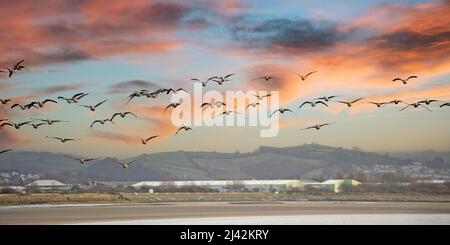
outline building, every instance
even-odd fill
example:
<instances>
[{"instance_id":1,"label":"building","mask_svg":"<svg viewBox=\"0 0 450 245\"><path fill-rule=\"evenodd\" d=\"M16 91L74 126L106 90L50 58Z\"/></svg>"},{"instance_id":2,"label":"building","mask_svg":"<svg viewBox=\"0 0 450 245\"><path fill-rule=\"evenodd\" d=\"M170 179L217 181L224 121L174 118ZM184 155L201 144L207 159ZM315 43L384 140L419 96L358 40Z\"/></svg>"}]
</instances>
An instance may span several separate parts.
<instances>
[{"instance_id":1,"label":"building","mask_svg":"<svg viewBox=\"0 0 450 245\"><path fill-rule=\"evenodd\" d=\"M345 187L352 186L356 186L362 183L352 179L331 179L318 184L319 187L328 190L330 190L336 193L343 191Z\"/></svg>"},{"instance_id":2,"label":"building","mask_svg":"<svg viewBox=\"0 0 450 245\"><path fill-rule=\"evenodd\" d=\"M287 191L296 188L301 188L303 184L300 180L207 180L205 181L146 181L137 183L131 186L137 189L143 188L147 188L151 190L159 188L187 188L191 187L202 188L207 189L212 191L225 192L243 191L256 192L276 192Z\"/></svg>"},{"instance_id":3,"label":"building","mask_svg":"<svg viewBox=\"0 0 450 245\"><path fill-rule=\"evenodd\" d=\"M36 189L36 190L45 191L62 191L69 190L70 188L70 186L55 180L36 180L26 185L27 188Z\"/></svg>"}]
</instances>

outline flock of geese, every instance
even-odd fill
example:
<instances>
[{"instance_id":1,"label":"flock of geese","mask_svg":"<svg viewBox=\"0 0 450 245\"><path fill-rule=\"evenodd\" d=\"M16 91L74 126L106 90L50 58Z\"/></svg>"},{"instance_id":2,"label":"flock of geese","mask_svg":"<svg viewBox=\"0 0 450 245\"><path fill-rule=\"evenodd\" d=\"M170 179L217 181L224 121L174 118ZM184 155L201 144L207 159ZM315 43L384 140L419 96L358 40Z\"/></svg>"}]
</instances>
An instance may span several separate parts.
<instances>
[{"instance_id":1,"label":"flock of geese","mask_svg":"<svg viewBox=\"0 0 450 245\"><path fill-rule=\"evenodd\" d=\"M410 108L416 108L421 107L431 111L427 106L433 103L439 103L439 100L431 99L427 99L411 103L396 99L391 101L381 102L375 102L371 101L363 102L364 97L347 100L336 100L341 97L335 94L331 96L325 96L302 102L298 109L308 106L313 107L319 106L324 107L328 107L330 103L339 103L351 107L357 103L367 103L372 104L379 108L392 104L396 105L401 104L406 105L400 111ZM40 101L33 101L24 104L16 103L11 99L4 99L0 98L0 103L4 106L10 106L10 110L15 109L28 110L34 108L38 109L43 108L48 104L56 104L62 101L68 104L79 104L81 100L90 93L79 92L70 97L59 96L56 100L52 99L47 99ZM44 125L52 125L56 123L63 123L68 121L35 118L22 122L13 122L6 118L0 118L0 130L6 127L11 127L18 130L25 126L29 126L35 129L37 129ZM134 99L139 97L156 98L162 94L168 95L182 91L188 93L184 88L161 88L154 91L150 91L146 89L132 92L127 98L127 105ZM211 82L221 85L232 80L235 75L234 73L221 76L214 76L204 80L192 77L191 81L201 83L204 88ZM104 125L107 123L115 124L115 121L118 117L123 118L130 117L139 118L134 112L127 111L125 112L116 112L110 118L95 120L89 125L92 129L96 124ZM219 100L214 102L206 102L201 105L202 110L209 107L225 108L223 112L215 117L232 114L230 113L242 114L234 110L227 110L227 104ZM0 67L3 68L0 72L7 73L10 79L15 73L28 70L23 64L25 60L21 60L11 67ZM270 93L264 94L255 94L256 101L250 103L245 106L245 110L251 108L257 108L265 98L270 97ZM109 100L104 100L96 104L90 105L81 104L78 106L86 108L93 113ZM78 161L82 166L86 163L100 159L101 158L82 158L67 156L67 158ZM49 139L55 140L64 143L81 140L80 139L49 136L45 136ZM335 123L318 123L299 130L307 130L311 129L320 130L322 127L334 124ZM116 160L122 168L126 169L133 163L141 159L136 159L129 161ZM270 118L277 113L282 114L287 112L294 113L293 109L287 108L279 108L270 114ZM410 79L417 79L417 76L413 75L406 78L396 78L391 81L394 82L401 81L405 86ZM294 73L299 77L300 81L305 81L318 70L303 74ZM152 140L159 137L159 135L154 135L144 138L139 138L141 144L145 145ZM182 131L189 131L194 130L190 127L186 126L181 126L173 133L177 135ZM182 103L171 103L164 108L163 114L169 109L178 107ZM251 80L262 80L269 82L275 77L271 76L262 76ZM445 102L439 106L440 108L450 106L450 102ZM13 149L0 150L0 155L12 151Z\"/></svg>"}]
</instances>

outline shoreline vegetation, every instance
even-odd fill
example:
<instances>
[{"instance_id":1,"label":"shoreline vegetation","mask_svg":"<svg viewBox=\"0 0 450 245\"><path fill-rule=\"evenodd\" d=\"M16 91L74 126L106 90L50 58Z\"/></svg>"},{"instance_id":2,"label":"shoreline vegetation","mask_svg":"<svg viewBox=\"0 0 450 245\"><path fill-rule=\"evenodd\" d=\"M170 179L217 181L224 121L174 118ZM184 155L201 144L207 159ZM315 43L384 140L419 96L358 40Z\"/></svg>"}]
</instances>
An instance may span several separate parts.
<instances>
[{"instance_id":1,"label":"shoreline vegetation","mask_svg":"<svg viewBox=\"0 0 450 245\"><path fill-rule=\"evenodd\" d=\"M118 203L152 203L175 202L259 202L296 201L339 201L382 202L450 202L450 194L442 194L438 195L418 193L368 193L317 193L313 194L299 193L154 193L150 194L148 193L48 193L18 194L0 194L0 206L13 205L53 204L73 204Z\"/></svg>"}]
</instances>

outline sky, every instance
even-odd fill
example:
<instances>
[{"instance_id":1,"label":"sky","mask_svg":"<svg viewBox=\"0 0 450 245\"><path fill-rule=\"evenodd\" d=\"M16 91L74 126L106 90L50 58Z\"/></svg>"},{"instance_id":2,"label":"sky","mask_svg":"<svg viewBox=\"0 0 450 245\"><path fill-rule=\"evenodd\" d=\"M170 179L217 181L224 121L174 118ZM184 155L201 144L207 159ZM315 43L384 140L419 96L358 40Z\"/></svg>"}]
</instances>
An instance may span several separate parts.
<instances>
[{"instance_id":1,"label":"sky","mask_svg":"<svg viewBox=\"0 0 450 245\"><path fill-rule=\"evenodd\" d=\"M20 103L72 95L79 92L89 93L79 104L93 104L109 99L94 113L80 106L63 102L25 111L10 109L11 104L0 105L0 117L16 122L37 118L61 119L69 122L38 128L25 127L18 130L8 127L0 128L0 149L12 148L22 150L59 152L87 156L101 156L126 157L162 151L190 151L245 152L252 151L263 145L281 147L313 143L349 148L355 146L368 151L387 152L429 150L450 150L449 107L438 108L440 104L450 101L450 1L276 1L207 1L116 1L96 0L39 2L16 0L0 7L0 25L9 27L0 31L0 66L11 66L22 58L29 70L16 73L12 78L0 72L0 98ZM232 80L223 86L210 83L203 91L279 91L281 107L294 110L280 116L280 132L275 138L261 138L259 127L194 127L193 131L175 135L176 127L170 122L170 113L161 113L170 102L170 96L161 96L157 99L137 98L127 104L127 96L136 90L175 87L193 91L192 78L204 79L236 72ZM421 108L410 108L401 112L402 105L391 105L380 108L368 103L358 103L350 108L332 101L327 108L298 107L304 101L328 95L339 95L339 99L348 100L364 97L364 102L380 102L398 99L411 103L425 99L435 99L441 102L430 105L431 112ZM131 111L140 117L117 120L115 125L88 127L94 120L107 118L117 111ZM324 121L335 123L320 130L298 130ZM81 141L62 144L45 136L77 138ZM391 82L393 78L418 75L406 85ZM143 146L138 139L156 134L161 136ZM303 74L318 71L302 82L294 72ZM252 79L262 76L275 76L270 82Z\"/></svg>"}]
</instances>

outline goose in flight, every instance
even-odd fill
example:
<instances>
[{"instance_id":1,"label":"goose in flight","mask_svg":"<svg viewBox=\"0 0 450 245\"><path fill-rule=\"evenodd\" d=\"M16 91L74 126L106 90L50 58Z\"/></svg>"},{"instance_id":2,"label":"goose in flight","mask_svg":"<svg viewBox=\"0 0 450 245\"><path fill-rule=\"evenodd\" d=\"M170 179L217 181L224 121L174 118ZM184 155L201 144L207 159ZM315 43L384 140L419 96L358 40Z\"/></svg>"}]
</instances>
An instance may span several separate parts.
<instances>
[{"instance_id":1,"label":"goose in flight","mask_svg":"<svg viewBox=\"0 0 450 245\"><path fill-rule=\"evenodd\" d=\"M113 114L110 120L111 120L111 122L113 121L115 117L120 116L121 118L125 118L127 115L131 115L135 117L136 118L138 117L133 113L128 111L126 112L118 112Z\"/></svg>"},{"instance_id":2,"label":"goose in flight","mask_svg":"<svg viewBox=\"0 0 450 245\"><path fill-rule=\"evenodd\" d=\"M28 121L19 123L7 122L0 125L0 128L3 128L5 126L10 126L16 128L14 129L19 129L23 126L28 124L32 122L33 121Z\"/></svg>"},{"instance_id":3,"label":"goose in flight","mask_svg":"<svg viewBox=\"0 0 450 245\"><path fill-rule=\"evenodd\" d=\"M282 114L283 114L288 111L292 113L293 113L293 111L289 109L280 108L276 110L269 116L271 117L276 113L278 112Z\"/></svg>"},{"instance_id":4,"label":"goose in flight","mask_svg":"<svg viewBox=\"0 0 450 245\"><path fill-rule=\"evenodd\" d=\"M58 103L55 100L47 99L43 101L34 101L28 104L29 105L24 105L28 108L26 109L30 109L32 107L37 107L35 106L36 104L39 108L43 108L46 103Z\"/></svg>"},{"instance_id":5,"label":"goose in flight","mask_svg":"<svg viewBox=\"0 0 450 245\"><path fill-rule=\"evenodd\" d=\"M0 103L4 105L5 105L10 102L11 102L11 99L0 99Z\"/></svg>"},{"instance_id":6,"label":"goose in flight","mask_svg":"<svg viewBox=\"0 0 450 245\"><path fill-rule=\"evenodd\" d=\"M393 100L387 103L388 104L394 104L396 105L400 103L408 104L405 102L400 100L394 99L396 100Z\"/></svg>"},{"instance_id":7,"label":"goose in flight","mask_svg":"<svg viewBox=\"0 0 450 245\"><path fill-rule=\"evenodd\" d=\"M69 122L67 121L58 120L42 119L33 119L32 117L32 120L36 120L39 121L44 122L49 125L53 125L54 123L65 122Z\"/></svg>"},{"instance_id":8,"label":"goose in flight","mask_svg":"<svg viewBox=\"0 0 450 245\"><path fill-rule=\"evenodd\" d=\"M193 129L191 127L183 126L179 128L178 129L175 134L176 135L182 130L188 131L191 130L192 132Z\"/></svg>"},{"instance_id":9,"label":"goose in flight","mask_svg":"<svg viewBox=\"0 0 450 245\"><path fill-rule=\"evenodd\" d=\"M96 120L91 123L90 128L91 128L97 123L101 123L99 124L103 125L107 122L111 122L112 124L116 124L111 120L113 119L104 119L102 120Z\"/></svg>"},{"instance_id":10,"label":"goose in flight","mask_svg":"<svg viewBox=\"0 0 450 245\"><path fill-rule=\"evenodd\" d=\"M260 103L258 102L254 103L252 103L248 104L245 108L246 110L250 107L256 108L259 104L260 106Z\"/></svg>"},{"instance_id":11,"label":"goose in flight","mask_svg":"<svg viewBox=\"0 0 450 245\"><path fill-rule=\"evenodd\" d=\"M223 115L230 115L231 113L240 114L242 113L240 113L235 111L227 110L225 111L224 111L216 116L216 118Z\"/></svg>"},{"instance_id":12,"label":"goose in flight","mask_svg":"<svg viewBox=\"0 0 450 245\"><path fill-rule=\"evenodd\" d=\"M255 78L250 81L253 81L258 80L262 80L269 81L275 77L269 76L263 76L261 77Z\"/></svg>"},{"instance_id":13,"label":"goose in flight","mask_svg":"<svg viewBox=\"0 0 450 245\"><path fill-rule=\"evenodd\" d=\"M413 75L405 79L400 78L396 78L392 80L393 82L397 81L401 81L402 83L406 85L408 80L410 79L417 78L418 78L417 76Z\"/></svg>"},{"instance_id":14,"label":"goose in flight","mask_svg":"<svg viewBox=\"0 0 450 245\"><path fill-rule=\"evenodd\" d=\"M345 104L349 107L350 107L355 103L363 99L365 97L361 97L361 98L356 99L352 101L337 101L337 102Z\"/></svg>"},{"instance_id":15,"label":"goose in flight","mask_svg":"<svg viewBox=\"0 0 450 245\"><path fill-rule=\"evenodd\" d=\"M123 169L128 169L131 164L141 159L135 159L135 160L124 162L126 161L123 161L117 160L117 163L122 166Z\"/></svg>"},{"instance_id":16,"label":"goose in flight","mask_svg":"<svg viewBox=\"0 0 450 245\"><path fill-rule=\"evenodd\" d=\"M1 154L14 150L12 149L7 149L5 150L1 150L0 153Z\"/></svg>"},{"instance_id":17,"label":"goose in flight","mask_svg":"<svg viewBox=\"0 0 450 245\"><path fill-rule=\"evenodd\" d=\"M26 110L32 108L30 107L38 108L35 104L31 105L22 105L17 103L13 105L12 104L11 109L15 109L14 108L18 107L22 110Z\"/></svg>"},{"instance_id":18,"label":"goose in flight","mask_svg":"<svg viewBox=\"0 0 450 245\"><path fill-rule=\"evenodd\" d=\"M47 125L47 123L37 123L39 124L31 123L33 124L29 124L35 129L39 129L38 128L43 125Z\"/></svg>"},{"instance_id":19,"label":"goose in flight","mask_svg":"<svg viewBox=\"0 0 450 245\"><path fill-rule=\"evenodd\" d=\"M229 75L221 76L216 76L211 78L209 78L213 81L219 84L220 85L221 85L225 82L227 81L231 81L230 77L236 75L234 74L227 74Z\"/></svg>"},{"instance_id":20,"label":"goose in flight","mask_svg":"<svg viewBox=\"0 0 450 245\"><path fill-rule=\"evenodd\" d=\"M8 70L9 74L8 76L11 77L12 77L12 76L16 71L20 71L24 69L28 69L25 66L21 65L24 61L25 60L22 60L17 63L11 68L5 67L1 67Z\"/></svg>"},{"instance_id":21,"label":"goose in flight","mask_svg":"<svg viewBox=\"0 0 450 245\"><path fill-rule=\"evenodd\" d=\"M13 68L14 70L19 71L24 70L22 69L27 69L25 66L21 65L24 61L25 60L22 60L18 62L18 64L17 62Z\"/></svg>"},{"instance_id":22,"label":"goose in flight","mask_svg":"<svg viewBox=\"0 0 450 245\"><path fill-rule=\"evenodd\" d=\"M88 162L93 161L100 159L101 158L75 158L67 156L65 157L67 158L78 161L79 163L83 165Z\"/></svg>"},{"instance_id":23,"label":"goose in flight","mask_svg":"<svg viewBox=\"0 0 450 245\"><path fill-rule=\"evenodd\" d=\"M366 102L374 105L375 105L379 108L389 103L387 102Z\"/></svg>"},{"instance_id":24,"label":"goose in flight","mask_svg":"<svg viewBox=\"0 0 450 245\"><path fill-rule=\"evenodd\" d=\"M410 104L409 104L400 110L400 112L412 106L412 107L417 108L420 106L423 107L429 111L432 112L432 110L431 110L427 107L418 102Z\"/></svg>"},{"instance_id":25,"label":"goose in flight","mask_svg":"<svg viewBox=\"0 0 450 245\"><path fill-rule=\"evenodd\" d=\"M134 92L128 96L127 104L129 104L129 103L133 98L137 97L141 97L142 95L140 92L136 91Z\"/></svg>"},{"instance_id":26,"label":"goose in flight","mask_svg":"<svg viewBox=\"0 0 450 245\"><path fill-rule=\"evenodd\" d=\"M308 76L312 75L312 74L317 72L318 71L313 71L306 74L307 75L302 75L298 73L295 73L296 75L300 77L302 81L305 81L306 80Z\"/></svg>"},{"instance_id":27,"label":"goose in flight","mask_svg":"<svg viewBox=\"0 0 450 245\"><path fill-rule=\"evenodd\" d=\"M0 66L2 68L7 69L8 73L8 76L10 79L15 71L13 69L6 67ZM6 72L4 71L0 71L1 72Z\"/></svg>"},{"instance_id":28,"label":"goose in flight","mask_svg":"<svg viewBox=\"0 0 450 245\"><path fill-rule=\"evenodd\" d=\"M163 113L167 111L165 110L167 110L171 107L175 109L177 107L181 105L181 103L172 103L167 106L165 108Z\"/></svg>"},{"instance_id":29,"label":"goose in flight","mask_svg":"<svg viewBox=\"0 0 450 245\"><path fill-rule=\"evenodd\" d=\"M170 88L168 89L162 89L161 93L162 92L166 92L167 95L171 93L169 92L176 93L180 91L183 91L187 93L187 91L185 89L181 88L176 89Z\"/></svg>"},{"instance_id":30,"label":"goose in flight","mask_svg":"<svg viewBox=\"0 0 450 245\"><path fill-rule=\"evenodd\" d=\"M436 102L441 102L438 100L430 100L426 99L418 102L416 103L430 105L431 103Z\"/></svg>"},{"instance_id":31,"label":"goose in flight","mask_svg":"<svg viewBox=\"0 0 450 245\"><path fill-rule=\"evenodd\" d=\"M79 140L80 139L66 138L54 137L46 136L47 138L59 140L61 143L66 143L66 142Z\"/></svg>"},{"instance_id":32,"label":"goose in flight","mask_svg":"<svg viewBox=\"0 0 450 245\"><path fill-rule=\"evenodd\" d=\"M90 111L95 112L98 107L104 103L108 101L108 100L109 99L105 100L93 106L91 105L81 105L79 106L85 107L90 109Z\"/></svg>"},{"instance_id":33,"label":"goose in flight","mask_svg":"<svg viewBox=\"0 0 450 245\"><path fill-rule=\"evenodd\" d=\"M270 97L271 95L271 93L268 93L264 95L259 95L259 93L255 95L252 96L254 96L259 100L261 101L262 100L267 97Z\"/></svg>"},{"instance_id":34,"label":"goose in flight","mask_svg":"<svg viewBox=\"0 0 450 245\"><path fill-rule=\"evenodd\" d=\"M340 96L336 96L334 95L332 96L327 96L329 97L325 96L313 99L314 100L322 100L326 102L330 101L332 98L335 98Z\"/></svg>"},{"instance_id":35,"label":"goose in flight","mask_svg":"<svg viewBox=\"0 0 450 245\"><path fill-rule=\"evenodd\" d=\"M88 93L78 93L74 95L70 98L68 98L61 96L59 96L58 99L63 100L67 100L65 101L69 104L76 103L78 103L80 99L88 95Z\"/></svg>"},{"instance_id":36,"label":"goose in flight","mask_svg":"<svg viewBox=\"0 0 450 245\"><path fill-rule=\"evenodd\" d=\"M322 124L318 124L311 126L301 129L302 130L314 129L319 130L324 126L330 125L334 123L324 123Z\"/></svg>"},{"instance_id":37,"label":"goose in flight","mask_svg":"<svg viewBox=\"0 0 450 245\"><path fill-rule=\"evenodd\" d=\"M207 83L215 78L216 77L211 77L204 81L199 80L201 79L193 78L189 80L196 82L201 82L202 86L202 87L206 87Z\"/></svg>"},{"instance_id":38,"label":"goose in flight","mask_svg":"<svg viewBox=\"0 0 450 245\"><path fill-rule=\"evenodd\" d=\"M450 102L446 102L448 103L445 103L441 105L440 104L440 108L447 106L450 106Z\"/></svg>"},{"instance_id":39,"label":"goose in flight","mask_svg":"<svg viewBox=\"0 0 450 245\"><path fill-rule=\"evenodd\" d=\"M203 109L205 106L208 107L209 107L213 108L213 104L211 103L206 102L204 103L199 107Z\"/></svg>"},{"instance_id":40,"label":"goose in flight","mask_svg":"<svg viewBox=\"0 0 450 245\"><path fill-rule=\"evenodd\" d=\"M159 135L156 135L152 136L148 138L144 139L145 138L140 138L142 144L145 145L149 142L147 141L149 141L155 138L159 137Z\"/></svg>"},{"instance_id":41,"label":"goose in flight","mask_svg":"<svg viewBox=\"0 0 450 245\"><path fill-rule=\"evenodd\" d=\"M299 109L306 104L308 104L312 107L314 107L318 104L324 104L322 105L329 107L327 106L329 105L324 102L319 100L317 101L306 101L302 103L299 107Z\"/></svg>"}]
</instances>

